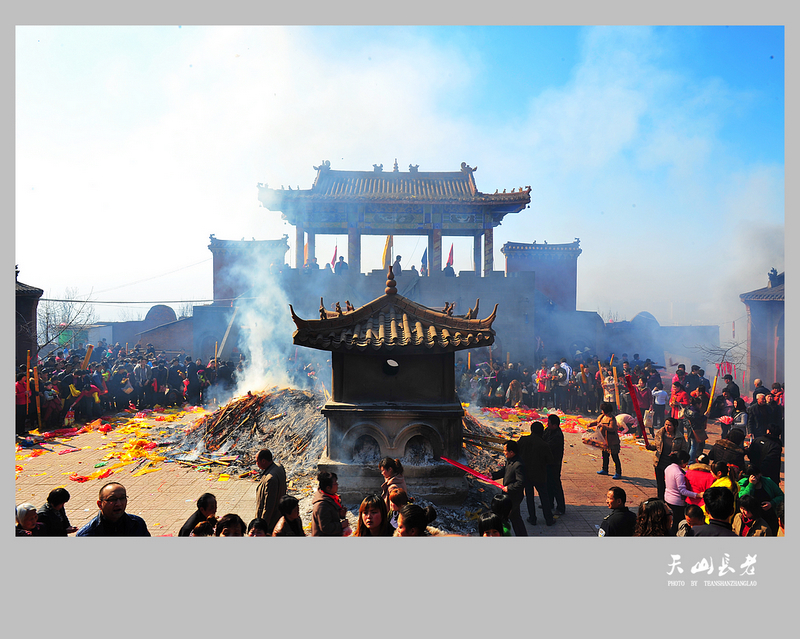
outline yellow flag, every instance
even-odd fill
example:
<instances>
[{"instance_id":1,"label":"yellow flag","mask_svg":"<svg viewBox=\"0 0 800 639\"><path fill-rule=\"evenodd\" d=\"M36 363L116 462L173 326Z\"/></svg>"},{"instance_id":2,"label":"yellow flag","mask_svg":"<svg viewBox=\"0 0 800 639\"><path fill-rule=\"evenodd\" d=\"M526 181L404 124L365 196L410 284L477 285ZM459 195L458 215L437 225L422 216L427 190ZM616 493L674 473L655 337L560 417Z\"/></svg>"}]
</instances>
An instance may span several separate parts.
<instances>
[{"instance_id":1,"label":"yellow flag","mask_svg":"<svg viewBox=\"0 0 800 639\"><path fill-rule=\"evenodd\" d=\"M388 234L383 254L383 269L387 271L391 263L391 256L393 244L393 236Z\"/></svg>"}]
</instances>

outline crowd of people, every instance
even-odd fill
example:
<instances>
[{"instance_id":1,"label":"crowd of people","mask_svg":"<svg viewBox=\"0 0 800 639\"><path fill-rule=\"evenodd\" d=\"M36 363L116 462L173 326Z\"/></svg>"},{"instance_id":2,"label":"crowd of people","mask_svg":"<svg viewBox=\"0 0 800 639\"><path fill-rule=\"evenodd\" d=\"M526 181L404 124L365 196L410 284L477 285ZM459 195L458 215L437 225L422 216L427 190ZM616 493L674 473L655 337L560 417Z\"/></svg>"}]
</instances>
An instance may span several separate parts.
<instances>
[{"instance_id":1,"label":"crowd of people","mask_svg":"<svg viewBox=\"0 0 800 639\"><path fill-rule=\"evenodd\" d=\"M243 353L236 353L233 359L224 360L213 356L207 359L193 358L184 351L169 354L155 349L152 344L137 345L129 350L117 343L112 346L102 340L88 350L81 342L73 350L65 347L51 353L26 372L26 364L21 365L16 375L16 435L23 436L33 429L48 431L88 422L107 414L129 409L144 410L157 406L207 405L230 397L237 384L246 375L249 362ZM282 363L293 386L300 388L314 387L321 364L303 361L295 357Z\"/></svg>"},{"instance_id":2,"label":"crowd of people","mask_svg":"<svg viewBox=\"0 0 800 639\"><path fill-rule=\"evenodd\" d=\"M317 489L312 498L310 536L335 537L400 536L426 536L439 533L428 525L437 517L435 508L418 506L408 493L403 476L403 467L399 460L386 457L378 464L385 480L375 493L365 496L359 507L356 528L352 529L347 517L348 513L338 494L338 477L336 473L321 470L317 476ZM177 536L248 536L307 537L301 517L299 499L287 492L286 472L267 449L261 449L255 462L261 474L256 489L256 507L254 516L247 525L238 513L229 513L217 518L217 498L211 493L204 493L196 500L196 509L178 531ZM27 502L16 507L16 536L66 536L73 533L78 537L115 536L151 536L144 519L127 511L128 498L126 488L117 481L105 483L100 489L97 502L98 514L79 530L70 524L65 508L71 497L65 488L57 488L51 491L45 504L39 509Z\"/></svg>"},{"instance_id":3,"label":"crowd of people","mask_svg":"<svg viewBox=\"0 0 800 639\"><path fill-rule=\"evenodd\" d=\"M600 524L599 536L722 536L776 536L783 531L783 491L779 487L784 425L784 387L778 382L769 389L756 379L750 404L730 375L722 378L725 383L718 398L711 400L709 380L697 365L687 373L682 364L668 381L655 364L636 355L630 363L624 356L616 376L610 363L591 358L570 364L564 359L549 367L545 360L537 371L521 365L483 364L469 371L461 359L456 362L456 377L462 396L487 406L549 408L596 417L591 424L604 438L601 475L608 475L613 460L615 480L622 479L619 433L629 432L642 436L639 421L630 414L638 411L650 435L657 495L642 501L636 514L626 508L626 493L620 486L609 487L606 498L611 514ZM122 407L202 401L203 393L214 384L233 384L246 365L243 356L238 363L184 359L137 348L130 353L98 344L101 359L94 361L83 352L56 353L42 363L38 380L43 411L58 401L46 415L61 424L70 410L86 419ZM504 465L491 475L502 482L502 491L477 524L480 536L527 536L520 508L526 499L529 525L537 525L536 493L547 526L566 513L566 502L561 479L564 439L558 413L550 412L544 422L532 421L529 434L503 444ZM405 481L401 460L386 457L378 464L384 482L362 500L354 531L338 493L338 478L335 473L320 471L312 501L311 536L419 536L434 534L435 509L414 504ZM256 490L256 512L248 525L234 512L217 519L215 496L206 493L197 500L197 510L180 530L178 536L305 536L297 497L287 494L286 472L265 448L255 461L261 475ZM41 509L27 503L17 507L17 535L150 535L143 519L126 512L127 495L124 486L112 481L99 490L97 517L77 532L70 525L64 508L70 495L63 487L52 491ZM708 442L707 419L718 419L723 435L713 443ZM17 424L18 434L30 424L31 395ZM17 379L17 402L27 387L24 371Z\"/></svg>"}]
</instances>

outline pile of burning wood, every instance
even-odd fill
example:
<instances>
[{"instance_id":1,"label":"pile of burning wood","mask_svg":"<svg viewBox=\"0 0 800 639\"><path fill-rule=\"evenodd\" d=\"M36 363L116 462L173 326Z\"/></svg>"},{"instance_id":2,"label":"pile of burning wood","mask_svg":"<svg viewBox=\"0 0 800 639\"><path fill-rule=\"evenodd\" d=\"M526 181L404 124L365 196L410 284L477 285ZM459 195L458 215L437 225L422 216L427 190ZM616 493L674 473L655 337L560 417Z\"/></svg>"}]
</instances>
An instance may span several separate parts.
<instances>
[{"instance_id":1,"label":"pile of burning wood","mask_svg":"<svg viewBox=\"0 0 800 639\"><path fill-rule=\"evenodd\" d=\"M214 464L239 472L252 471L259 451L267 447L278 462L284 466L288 474L299 475L315 472L317 463L325 444L325 419L319 411L324 399L321 395L293 388L274 388L261 393L252 393L233 399L224 406L198 420L183 432L183 437L172 443L171 453L175 461L194 466Z\"/></svg>"},{"instance_id":2,"label":"pile of burning wood","mask_svg":"<svg viewBox=\"0 0 800 639\"><path fill-rule=\"evenodd\" d=\"M463 431L462 436L465 456L467 460L467 465L481 474L488 475L505 463L503 456L503 444L509 437L502 437L499 431L481 422L466 410L463 419Z\"/></svg>"}]
</instances>

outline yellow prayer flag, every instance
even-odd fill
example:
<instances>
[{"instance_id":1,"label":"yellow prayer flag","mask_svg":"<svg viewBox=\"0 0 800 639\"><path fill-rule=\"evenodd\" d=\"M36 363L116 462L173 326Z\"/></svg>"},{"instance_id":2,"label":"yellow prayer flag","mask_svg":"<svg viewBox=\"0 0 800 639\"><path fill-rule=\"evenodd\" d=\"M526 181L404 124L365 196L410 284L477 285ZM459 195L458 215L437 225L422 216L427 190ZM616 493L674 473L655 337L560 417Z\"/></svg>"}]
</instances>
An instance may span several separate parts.
<instances>
[{"instance_id":1,"label":"yellow prayer flag","mask_svg":"<svg viewBox=\"0 0 800 639\"><path fill-rule=\"evenodd\" d=\"M387 271L391 263L391 256L393 245L393 235L388 235L386 239L385 248L384 247L382 262L383 260L383 269Z\"/></svg>"}]
</instances>

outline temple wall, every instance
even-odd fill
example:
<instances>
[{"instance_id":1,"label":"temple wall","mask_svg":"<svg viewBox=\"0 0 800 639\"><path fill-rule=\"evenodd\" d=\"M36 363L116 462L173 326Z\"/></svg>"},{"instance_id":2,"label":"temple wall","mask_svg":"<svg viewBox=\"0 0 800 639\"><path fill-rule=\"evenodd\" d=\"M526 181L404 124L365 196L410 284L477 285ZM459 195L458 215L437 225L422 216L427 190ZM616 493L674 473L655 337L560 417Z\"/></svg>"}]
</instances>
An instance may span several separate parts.
<instances>
[{"instance_id":1,"label":"temple wall","mask_svg":"<svg viewBox=\"0 0 800 639\"><path fill-rule=\"evenodd\" d=\"M499 305L497 318L492 326L497 334L498 347L504 360L507 351L515 358L532 363L535 349L534 326L534 273L517 273L508 277L501 271L493 271L486 277L479 277L472 271L461 271L456 278L439 275L420 277L405 273L397 278L398 294L433 309L442 310L446 301L455 303L455 314L462 315L475 305L476 298L481 299L477 318L484 318L490 315L495 304ZM288 300L301 318L319 318L319 297L323 297L327 309L331 310L338 300L344 309L348 299L357 308L384 294L386 274L382 269L368 274L360 274L349 271L343 277L322 270L316 271L286 269L279 277ZM456 357L466 358L466 352L457 352Z\"/></svg>"}]
</instances>

